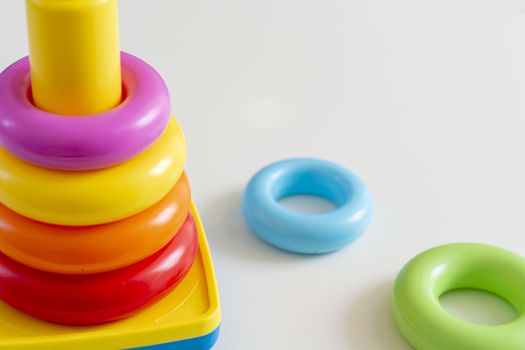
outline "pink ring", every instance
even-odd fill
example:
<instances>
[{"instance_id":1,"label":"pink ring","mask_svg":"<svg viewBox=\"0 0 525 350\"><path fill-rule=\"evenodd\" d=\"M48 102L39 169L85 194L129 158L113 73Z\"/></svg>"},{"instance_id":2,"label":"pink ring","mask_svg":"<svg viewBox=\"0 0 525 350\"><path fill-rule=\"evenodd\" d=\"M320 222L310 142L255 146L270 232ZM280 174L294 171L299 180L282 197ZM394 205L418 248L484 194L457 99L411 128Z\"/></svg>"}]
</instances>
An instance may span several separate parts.
<instances>
[{"instance_id":1,"label":"pink ring","mask_svg":"<svg viewBox=\"0 0 525 350\"><path fill-rule=\"evenodd\" d=\"M34 106L32 102L29 68L29 61L27 57L21 59L10 66L0 74L0 142L7 150L25 161L44 167L63 170L89 170L112 166L126 161L148 148L161 134L168 122L171 110L169 92L161 76L149 65L135 56L121 52L123 86L125 97L120 105L106 112L87 116L62 116L43 111Z\"/></svg>"}]
</instances>

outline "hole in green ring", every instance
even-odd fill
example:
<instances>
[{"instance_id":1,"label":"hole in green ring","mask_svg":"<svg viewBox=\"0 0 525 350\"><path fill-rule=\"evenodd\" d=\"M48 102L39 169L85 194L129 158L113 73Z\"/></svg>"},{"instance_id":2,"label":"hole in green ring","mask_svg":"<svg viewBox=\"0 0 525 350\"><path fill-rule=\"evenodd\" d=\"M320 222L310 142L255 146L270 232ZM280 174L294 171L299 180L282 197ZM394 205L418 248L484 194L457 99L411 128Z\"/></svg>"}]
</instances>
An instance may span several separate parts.
<instances>
[{"instance_id":1,"label":"hole in green ring","mask_svg":"<svg viewBox=\"0 0 525 350\"><path fill-rule=\"evenodd\" d=\"M492 293L479 289L456 289L443 293L439 298L440 304L445 310L455 317L467 322L480 325L500 325L512 322L519 316L514 307L506 300Z\"/></svg>"}]
</instances>

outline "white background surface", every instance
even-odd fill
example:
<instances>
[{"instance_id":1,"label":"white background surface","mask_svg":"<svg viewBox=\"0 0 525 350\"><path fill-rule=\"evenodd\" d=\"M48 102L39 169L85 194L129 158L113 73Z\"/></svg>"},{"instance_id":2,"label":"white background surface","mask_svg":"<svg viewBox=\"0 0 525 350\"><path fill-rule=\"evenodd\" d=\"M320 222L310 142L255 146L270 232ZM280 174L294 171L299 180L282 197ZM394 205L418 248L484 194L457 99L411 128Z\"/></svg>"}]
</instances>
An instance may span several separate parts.
<instances>
[{"instance_id":1,"label":"white background surface","mask_svg":"<svg viewBox=\"0 0 525 350\"><path fill-rule=\"evenodd\" d=\"M453 241L489 242L525 254L525 130L525 1L482 0L222 0L121 0L121 48L142 57L162 73L171 89L175 113L184 128L189 146L188 173L209 237L219 281L223 310L223 328L216 350L303 349L377 349L404 350L410 348L398 334L389 313L389 296L394 278L402 265L417 253L432 246ZM358 173L366 181L374 197L376 211L372 226L360 239L338 253L317 257L293 256L265 245L246 230L238 205L244 185L257 169L272 161L291 156L314 156L337 161ZM23 0L0 1L0 68L27 53Z\"/></svg>"}]
</instances>

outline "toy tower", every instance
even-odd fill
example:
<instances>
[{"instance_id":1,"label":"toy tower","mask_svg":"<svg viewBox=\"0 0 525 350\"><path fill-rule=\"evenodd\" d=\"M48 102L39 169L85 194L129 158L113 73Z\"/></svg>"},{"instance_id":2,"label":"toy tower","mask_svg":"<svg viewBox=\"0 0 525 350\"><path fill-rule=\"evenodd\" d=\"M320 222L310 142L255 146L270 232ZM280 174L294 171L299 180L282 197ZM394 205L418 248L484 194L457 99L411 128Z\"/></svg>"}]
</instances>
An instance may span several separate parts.
<instances>
[{"instance_id":1,"label":"toy tower","mask_svg":"<svg viewBox=\"0 0 525 350\"><path fill-rule=\"evenodd\" d=\"M217 338L221 315L212 261L199 215L191 199L190 187L184 171L186 143L179 124L171 114L170 98L165 82L152 67L135 56L119 51L118 36L117 0L26 0L30 55L7 67L0 75L0 261L0 349L99 350L140 348L155 349L211 349Z\"/></svg>"}]
</instances>

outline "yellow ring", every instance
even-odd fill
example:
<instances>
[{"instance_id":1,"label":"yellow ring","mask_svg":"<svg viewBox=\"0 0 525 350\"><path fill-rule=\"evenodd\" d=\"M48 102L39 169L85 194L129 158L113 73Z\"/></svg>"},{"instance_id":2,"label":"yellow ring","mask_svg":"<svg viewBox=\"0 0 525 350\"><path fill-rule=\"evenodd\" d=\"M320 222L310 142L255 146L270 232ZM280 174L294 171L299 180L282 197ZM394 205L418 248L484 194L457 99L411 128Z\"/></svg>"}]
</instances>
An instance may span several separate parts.
<instances>
[{"instance_id":1,"label":"yellow ring","mask_svg":"<svg viewBox=\"0 0 525 350\"><path fill-rule=\"evenodd\" d=\"M70 172L41 168L18 159L0 147L0 202L15 212L32 219L46 223L75 226L100 224L119 220L135 214L151 206L167 194L182 174L186 158L186 145L182 130L174 118L170 118L170 122L161 136L150 148L127 162L113 167L90 171Z\"/></svg>"}]
</instances>

